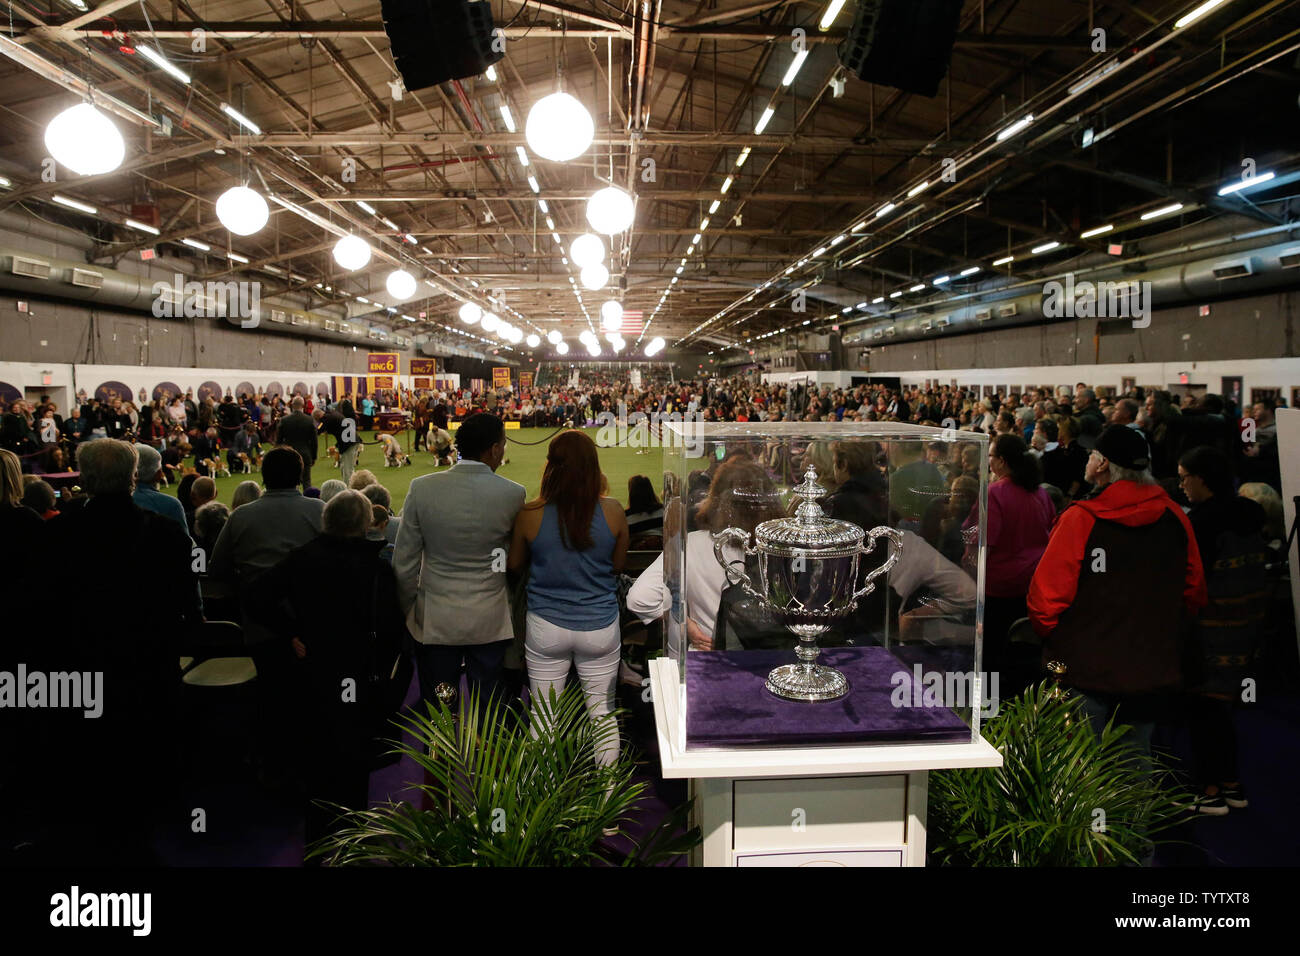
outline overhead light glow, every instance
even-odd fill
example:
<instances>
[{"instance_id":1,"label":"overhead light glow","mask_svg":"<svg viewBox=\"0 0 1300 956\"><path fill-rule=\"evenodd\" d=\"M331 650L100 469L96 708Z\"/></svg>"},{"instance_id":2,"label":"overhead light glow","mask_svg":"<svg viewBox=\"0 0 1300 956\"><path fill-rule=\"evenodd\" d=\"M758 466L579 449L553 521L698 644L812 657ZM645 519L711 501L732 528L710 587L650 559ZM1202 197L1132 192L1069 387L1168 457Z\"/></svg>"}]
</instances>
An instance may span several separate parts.
<instances>
[{"instance_id":1,"label":"overhead light glow","mask_svg":"<svg viewBox=\"0 0 1300 956\"><path fill-rule=\"evenodd\" d=\"M377 215L376 209L368 203L364 201L355 201L357 206L366 212L372 215Z\"/></svg>"},{"instance_id":2,"label":"overhead light glow","mask_svg":"<svg viewBox=\"0 0 1300 956\"><path fill-rule=\"evenodd\" d=\"M182 243L205 252L211 251L210 245L191 238L182 238Z\"/></svg>"},{"instance_id":3,"label":"overhead light glow","mask_svg":"<svg viewBox=\"0 0 1300 956\"><path fill-rule=\"evenodd\" d=\"M371 246L358 236L348 235L339 239L333 249L333 257L339 266L348 271L354 271L363 267L369 262L372 254Z\"/></svg>"},{"instance_id":4,"label":"overhead light glow","mask_svg":"<svg viewBox=\"0 0 1300 956\"><path fill-rule=\"evenodd\" d=\"M485 71L485 75L488 80L492 82L497 82L497 74L494 65L489 65Z\"/></svg>"},{"instance_id":5,"label":"overhead light glow","mask_svg":"<svg viewBox=\"0 0 1300 956\"><path fill-rule=\"evenodd\" d=\"M1207 0L1174 22L1174 29L1180 29L1189 25L1202 17L1223 3L1225 0Z\"/></svg>"},{"instance_id":6,"label":"overhead light glow","mask_svg":"<svg viewBox=\"0 0 1300 956\"><path fill-rule=\"evenodd\" d=\"M1108 224L1085 231L1080 234L1080 239L1085 239L1104 234L1113 230L1113 224Z\"/></svg>"},{"instance_id":7,"label":"overhead light glow","mask_svg":"<svg viewBox=\"0 0 1300 956\"><path fill-rule=\"evenodd\" d=\"M937 286L944 284L949 282L951 277L947 275L943 275L933 280L932 285Z\"/></svg>"},{"instance_id":8,"label":"overhead light glow","mask_svg":"<svg viewBox=\"0 0 1300 956\"><path fill-rule=\"evenodd\" d=\"M920 283L913 286L908 290L911 292L916 292L924 290L926 287L924 283Z\"/></svg>"},{"instance_id":9,"label":"overhead light glow","mask_svg":"<svg viewBox=\"0 0 1300 956\"><path fill-rule=\"evenodd\" d=\"M981 267L977 266L973 266L965 269L960 272L960 276L964 277L975 274L981 271Z\"/></svg>"},{"instance_id":10,"label":"overhead light glow","mask_svg":"<svg viewBox=\"0 0 1300 956\"><path fill-rule=\"evenodd\" d=\"M125 142L118 128L107 115L88 103L83 102L68 108L54 117L46 127L44 141L49 153L57 162L80 175L99 175L110 172L120 166L125 156Z\"/></svg>"},{"instance_id":11,"label":"overhead light glow","mask_svg":"<svg viewBox=\"0 0 1300 956\"><path fill-rule=\"evenodd\" d=\"M545 214L549 214L549 207L545 199L539 199L538 204L541 211Z\"/></svg>"},{"instance_id":12,"label":"overhead light glow","mask_svg":"<svg viewBox=\"0 0 1300 956\"><path fill-rule=\"evenodd\" d=\"M384 217L380 217L381 223L385 225L396 232L399 228L396 223L389 219Z\"/></svg>"},{"instance_id":13,"label":"overhead light glow","mask_svg":"<svg viewBox=\"0 0 1300 956\"><path fill-rule=\"evenodd\" d=\"M930 184L927 180L912 188L907 194L908 198L912 198L926 190Z\"/></svg>"},{"instance_id":14,"label":"overhead light glow","mask_svg":"<svg viewBox=\"0 0 1300 956\"><path fill-rule=\"evenodd\" d=\"M516 128L513 116L507 103L502 103L500 107L500 113L508 131L512 133L516 132Z\"/></svg>"},{"instance_id":15,"label":"overhead light glow","mask_svg":"<svg viewBox=\"0 0 1300 956\"><path fill-rule=\"evenodd\" d=\"M596 234L613 235L626 231L633 223L635 212L635 205L631 195L618 187L610 186L599 190L589 198L586 209L586 217Z\"/></svg>"},{"instance_id":16,"label":"overhead light glow","mask_svg":"<svg viewBox=\"0 0 1300 956\"><path fill-rule=\"evenodd\" d=\"M561 355L564 355L568 353L570 348L568 344L561 339L561 340L555 343L556 352Z\"/></svg>"},{"instance_id":17,"label":"overhead light glow","mask_svg":"<svg viewBox=\"0 0 1300 956\"><path fill-rule=\"evenodd\" d=\"M728 174L721 187L720 191L723 195L727 193L733 183L733 177Z\"/></svg>"},{"instance_id":18,"label":"overhead light glow","mask_svg":"<svg viewBox=\"0 0 1300 956\"><path fill-rule=\"evenodd\" d=\"M782 79L782 86L790 86L808 56L808 51L805 49L797 53L791 65Z\"/></svg>"},{"instance_id":19,"label":"overhead light glow","mask_svg":"<svg viewBox=\"0 0 1300 956\"><path fill-rule=\"evenodd\" d=\"M707 230L711 221L710 217L706 216L701 221L699 227L700 232Z\"/></svg>"},{"instance_id":20,"label":"overhead light glow","mask_svg":"<svg viewBox=\"0 0 1300 956\"><path fill-rule=\"evenodd\" d=\"M995 267L1011 263L1015 257L1010 255L996 260L992 263Z\"/></svg>"},{"instance_id":21,"label":"overhead light glow","mask_svg":"<svg viewBox=\"0 0 1300 956\"><path fill-rule=\"evenodd\" d=\"M902 290L898 290L891 293L889 297L892 299L896 298L901 297L903 293Z\"/></svg>"},{"instance_id":22,"label":"overhead light glow","mask_svg":"<svg viewBox=\"0 0 1300 956\"><path fill-rule=\"evenodd\" d=\"M154 235L160 235L160 230L150 225L129 218L125 220L125 225L131 228Z\"/></svg>"},{"instance_id":23,"label":"overhead light glow","mask_svg":"<svg viewBox=\"0 0 1300 956\"><path fill-rule=\"evenodd\" d=\"M1146 221L1164 216L1181 210L1183 207L1183 203L1175 203L1167 206L1156 209L1141 215L1141 220Z\"/></svg>"},{"instance_id":24,"label":"overhead light glow","mask_svg":"<svg viewBox=\"0 0 1300 956\"><path fill-rule=\"evenodd\" d=\"M527 167L530 165L530 161L528 157L527 152L522 146L517 146L516 149L519 160L522 166Z\"/></svg>"},{"instance_id":25,"label":"overhead light glow","mask_svg":"<svg viewBox=\"0 0 1300 956\"><path fill-rule=\"evenodd\" d=\"M137 52L143 55L152 62L184 84L191 84L191 77L182 71L171 63L159 52L145 45L137 44L135 48Z\"/></svg>"},{"instance_id":26,"label":"overhead light glow","mask_svg":"<svg viewBox=\"0 0 1300 956\"><path fill-rule=\"evenodd\" d=\"M844 6L845 0L831 0L819 23L819 29L824 31L829 29L829 28Z\"/></svg>"},{"instance_id":27,"label":"overhead light glow","mask_svg":"<svg viewBox=\"0 0 1300 956\"><path fill-rule=\"evenodd\" d=\"M751 147L744 147L739 154L735 163L736 168L743 166L751 152Z\"/></svg>"},{"instance_id":28,"label":"overhead light glow","mask_svg":"<svg viewBox=\"0 0 1300 956\"><path fill-rule=\"evenodd\" d=\"M566 162L578 157L589 148L594 138L595 128L590 112L573 96L565 92L556 92L537 101L530 110L526 122L525 137L533 152L551 161Z\"/></svg>"},{"instance_id":29,"label":"overhead light glow","mask_svg":"<svg viewBox=\"0 0 1300 956\"><path fill-rule=\"evenodd\" d=\"M1068 88L1068 94L1074 95L1087 89L1095 84L1115 70L1120 64L1119 59L1113 59L1102 67L1094 71Z\"/></svg>"},{"instance_id":30,"label":"overhead light glow","mask_svg":"<svg viewBox=\"0 0 1300 956\"><path fill-rule=\"evenodd\" d=\"M1032 248L1031 251L1032 254L1039 254L1053 250L1059 247L1061 243L1057 241L1051 241Z\"/></svg>"},{"instance_id":31,"label":"overhead light glow","mask_svg":"<svg viewBox=\"0 0 1300 956\"><path fill-rule=\"evenodd\" d=\"M609 280L609 271L602 263L596 262L583 267L580 274L580 281L584 288L591 290L599 290L604 288Z\"/></svg>"},{"instance_id":32,"label":"overhead light glow","mask_svg":"<svg viewBox=\"0 0 1300 956\"><path fill-rule=\"evenodd\" d=\"M1223 187L1218 192L1218 196L1225 196L1243 190L1251 188L1255 186L1269 181L1275 178L1275 173L1271 171L1251 177L1248 177Z\"/></svg>"},{"instance_id":33,"label":"overhead light glow","mask_svg":"<svg viewBox=\"0 0 1300 956\"><path fill-rule=\"evenodd\" d=\"M897 207L892 203L887 203L875 212L875 218L880 218L892 212Z\"/></svg>"},{"instance_id":34,"label":"overhead light glow","mask_svg":"<svg viewBox=\"0 0 1300 956\"><path fill-rule=\"evenodd\" d=\"M712 203L709 208L709 213L711 214L716 213L720 205L720 200L715 199Z\"/></svg>"},{"instance_id":35,"label":"overhead light glow","mask_svg":"<svg viewBox=\"0 0 1300 956\"><path fill-rule=\"evenodd\" d=\"M755 134L760 134L764 131L774 114L774 109L770 106L765 109L757 123L754 130Z\"/></svg>"},{"instance_id":36,"label":"overhead light glow","mask_svg":"<svg viewBox=\"0 0 1300 956\"><path fill-rule=\"evenodd\" d=\"M459 317L462 322L468 325L474 325L482 318L483 312L482 308L477 304L473 302L465 302L459 309Z\"/></svg>"},{"instance_id":37,"label":"overhead light glow","mask_svg":"<svg viewBox=\"0 0 1300 956\"><path fill-rule=\"evenodd\" d=\"M415 277L406 271L401 269L390 272L386 279L386 288L389 294L396 300L403 301L408 299L415 295L417 284Z\"/></svg>"},{"instance_id":38,"label":"overhead light glow","mask_svg":"<svg viewBox=\"0 0 1300 956\"><path fill-rule=\"evenodd\" d=\"M534 175L529 175L527 180L534 193L540 193L540 187Z\"/></svg>"},{"instance_id":39,"label":"overhead light glow","mask_svg":"<svg viewBox=\"0 0 1300 956\"><path fill-rule=\"evenodd\" d=\"M51 200L56 203L85 213L91 215L97 214L98 211L96 207L57 194L51 195Z\"/></svg>"},{"instance_id":40,"label":"overhead light glow","mask_svg":"<svg viewBox=\"0 0 1300 956\"><path fill-rule=\"evenodd\" d=\"M227 256L229 260L248 265L249 259L243 256L233 252L228 252Z\"/></svg>"},{"instance_id":41,"label":"overhead light glow","mask_svg":"<svg viewBox=\"0 0 1300 956\"><path fill-rule=\"evenodd\" d=\"M872 304L879 304L883 302L885 297L879 296L872 300Z\"/></svg>"},{"instance_id":42,"label":"overhead light glow","mask_svg":"<svg viewBox=\"0 0 1300 956\"><path fill-rule=\"evenodd\" d=\"M811 258L815 258L821 256L827 251L827 247L820 247L813 252Z\"/></svg>"},{"instance_id":43,"label":"overhead light glow","mask_svg":"<svg viewBox=\"0 0 1300 956\"><path fill-rule=\"evenodd\" d=\"M224 102L220 104L220 109L237 122L237 123L256 135L260 135L262 132L261 128L250 119L232 107L228 104Z\"/></svg>"},{"instance_id":44,"label":"overhead light glow","mask_svg":"<svg viewBox=\"0 0 1300 956\"><path fill-rule=\"evenodd\" d=\"M1016 121L999 132L996 137L997 142L1001 142L1015 135L1025 129L1033 122L1034 118L1032 115L1028 115Z\"/></svg>"},{"instance_id":45,"label":"overhead light glow","mask_svg":"<svg viewBox=\"0 0 1300 956\"><path fill-rule=\"evenodd\" d=\"M535 349L541 344L541 339L537 334L533 333L527 336L526 341L529 348Z\"/></svg>"}]
</instances>

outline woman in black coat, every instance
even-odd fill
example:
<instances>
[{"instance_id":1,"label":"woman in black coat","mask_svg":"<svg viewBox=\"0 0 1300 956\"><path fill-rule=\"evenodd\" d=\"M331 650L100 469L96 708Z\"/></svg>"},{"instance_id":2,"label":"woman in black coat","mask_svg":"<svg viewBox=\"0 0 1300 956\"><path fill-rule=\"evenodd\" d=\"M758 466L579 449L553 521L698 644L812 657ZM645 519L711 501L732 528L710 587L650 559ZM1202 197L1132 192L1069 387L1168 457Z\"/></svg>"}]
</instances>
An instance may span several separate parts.
<instances>
[{"instance_id":1,"label":"woman in black coat","mask_svg":"<svg viewBox=\"0 0 1300 956\"><path fill-rule=\"evenodd\" d=\"M317 799L356 810L366 808L370 766L376 736L397 736L397 729L382 722L382 714L393 705L387 698L389 679L408 638L391 567L379 557L385 542L366 539L373 513L370 500L350 489L333 496L323 511L321 535L295 550L250 585L248 608L283 639L291 642L300 664L302 776L307 786L307 845L336 829L335 811L315 805Z\"/></svg>"}]
</instances>

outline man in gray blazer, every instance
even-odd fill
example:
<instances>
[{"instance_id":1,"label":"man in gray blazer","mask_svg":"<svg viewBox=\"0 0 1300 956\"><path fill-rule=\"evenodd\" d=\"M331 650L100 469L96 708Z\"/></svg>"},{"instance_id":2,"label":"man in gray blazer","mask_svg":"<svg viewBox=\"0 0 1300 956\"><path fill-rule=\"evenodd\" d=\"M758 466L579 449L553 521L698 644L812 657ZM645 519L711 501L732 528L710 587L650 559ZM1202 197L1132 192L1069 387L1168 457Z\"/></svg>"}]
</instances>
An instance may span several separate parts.
<instances>
[{"instance_id":1,"label":"man in gray blazer","mask_svg":"<svg viewBox=\"0 0 1300 956\"><path fill-rule=\"evenodd\" d=\"M514 638L506 582L506 563L513 523L527 496L524 487L494 473L504 459L506 440L503 420L494 415L481 413L468 417L455 434L460 461L449 470L416 478L410 485L392 560L402 607L415 642L421 697L436 703L435 689L441 682L459 688L461 664L464 660L470 685L485 696L499 688L505 652Z\"/></svg>"}]
</instances>

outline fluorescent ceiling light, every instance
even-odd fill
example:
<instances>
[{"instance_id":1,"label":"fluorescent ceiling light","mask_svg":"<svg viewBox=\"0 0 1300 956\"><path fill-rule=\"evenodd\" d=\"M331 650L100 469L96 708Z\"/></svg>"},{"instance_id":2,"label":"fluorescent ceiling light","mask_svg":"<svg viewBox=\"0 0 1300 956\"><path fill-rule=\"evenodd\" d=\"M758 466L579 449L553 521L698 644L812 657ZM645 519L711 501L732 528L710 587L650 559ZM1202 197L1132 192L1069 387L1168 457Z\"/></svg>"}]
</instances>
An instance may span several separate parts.
<instances>
[{"instance_id":1,"label":"fluorescent ceiling light","mask_svg":"<svg viewBox=\"0 0 1300 956\"><path fill-rule=\"evenodd\" d=\"M920 283L911 287L908 291L913 292L923 291L926 287L924 283Z\"/></svg>"},{"instance_id":2,"label":"fluorescent ceiling light","mask_svg":"<svg viewBox=\"0 0 1300 956\"><path fill-rule=\"evenodd\" d=\"M716 213L720 205L720 200L715 199L709 208L709 213L711 214Z\"/></svg>"},{"instance_id":3,"label":"fluorescent ceiling light","mask_svg":"<svg viewBox=\"0 0 1300 956\"><path fill-rule=\"evenodd\" d=\"M1071 96L1087 89L1118 68L1120 64L1119 59L1114 59L1099 69L1094 71L1068 88L1068 92Z\"/></svg>"},{"instance_id":4,"label":"fluorescent ceiling light","mask_svg":"<svg viewBox=\"0 0 1300 956\"><path fill-rule=\"evenodd\" d=\"M1218 196L1224 196L1244 189L1248 189L1260 184L1267 182L1275 178L1275 173L1271 171L1256 176L1243 179L1223 187L1218 192Z\"/></svg>"},{"instance_id":5,"label":"fluorescent ceiling light","mask_svg":"<svg viewBox=\"0 0 1300 956\"><path fill-rule=\"evenodd\" d=\"M907 198L912 198L924 191L928 188L930 182L926 181L914 187L907 193Z\"/></svg>"},{"instance_id":6,"label":"fluorescent ceiling light","mask_svg":"<svg viewBox=\"0 0 1300 956\"><path fill-rule=\"evenodd\" d=\"M1031 254L1038 254L1053 250L1057 248L1062 244L1058 241L1053 241L1031 248Z\"/></svg>"},{"instance_id":7,"label":"fluorescent ceiling light","mask_svg":"<svg viewBox=\"0 0 1300 956\"><path fill-rule=\"evenodd\" d=\"M977 266L972 266L965 269L960 272L960 276L964 277L970 275L977 273L981 271L981 267Z\"/></svg>"},{"instance_id":8,"label":"fluorescent ceiling light","mask_svg":"<svg viewBox=\"0 0 1300 956\"><path fill-rule=\"evenodd\" d=\"M692 254L695 250L695 245L693 244L688 246L687 253L688 256Z\"/></svg>"},{"instance_id":9,"label":"fluorescent ceiling light","mask_svg":"<svg viewBox=\"0 0 1300 956\"><path fill-rule=\"evenodd\" d=\"M128 218L124 221L128 227L154 235L160 235L159 229L147 224Z\"/></svg>"},{"instance_id":10,"label":"fluorescent ceiling light","mask_svg":"<svg viewBox=\"0 0 1300 956\"><path fill-rule=\"evenodd\" d=\"M1014 256L1009 255L994 261L992 266L999 266L1010 263L1014 260Z\"/></svg>"},{"instance_id":11,"label":"fluorescent ceiling light","mask_svg":"<svg viewBox=\"0 0 1300 956\"><path fill-rule=\"evenodd\" d=\"M788 86L792 83L808 55L808 51L805 49L797 53L791 65L783 77L782 82L782 86Z\"/></svg>"},{"instance_id":12,"label":"fluorescent ceiling light","mask_svg":"<svg viewBox=\"0 0 1300 956\"><path fill-rule=\"evenodd\" d=\"M494 65L489 65L485 71L485 75L488 80L492 82L497 82L497 76Z\"/></svg>"},{"instance_id":13,"label":"fluorescent ceiling light","mask_svg":"<svg viewBox=\"0 0 1300 956\"><path fill-rule=\"evenodd\" d=\"M0 187L7 187L11 186L11 181L6 177L0 175Z\"/></svg>"},{"instance_id":14,"label":"fluorescent ceiling light","mask_svg":"<svg viewBox=\"0 0 1300 956\"><path fill-rule=\"evenodd\" d=\"M856 308L861 309L866 309L868 304L866 301L857 304Z\"/></svg>"},{"instance_id":15,"label":"fluorescent ceiling light","mask_svg":"<svg viewBox=\"0 0 1300 956\"><path fill-rule=\"evenodd\" d=\"M1033 122L1034 118L1032 115L1027 115L1008 126L997 134L996 139L999 143L1015 135L1026 128Z\"/></svg>"},{"instance_id":16,"label":"fluorescent ceiling light","mask_svg":"<svg viewBox=\"0 0 1300 956\"><path fill-rule=\"evenodd\" d=\"M1225 0L1207 0L1174 22L1174 29L1180 29L1189 25L1202 17L1223 3Z\"/></svg>"},{"instance_id":17,"label":"fluorescent ceiling light","mask_svg":"<svg viewBox=\"0 0 1300 956\"><path fill-rule=\"evenodd\" d=\"M837 236L832 239L830 245L833 247L845 240L846 236L843 234Z\"/></svg>"},{"instance_id":18,"label":"fluorescent ceiling light","mask_svg":"<svg viewBox=\"0 0 1300 956\"><path fill-rule=\"evenodd\" d=\"M391 229L397 231L399 228L396 223L389 219L384 217L380 217L380 221Z\"/></svg>"},{"instance_id":19,"label":"fluorescent ceiling light","mask_svg":"<svg viewBox=\"0 0 1300 956\"><path fill-rule=\"evenodd\" d=\"M418 244L418 240L411 234L408 233L403 235L403 239L408 243L413 245Z\"/></svg>"},{"instance_id":20,"label":"fluorescent ceiling light","mask_svg":"<svg viewBox=\"0 0 1300 956\"><path fill-rule=\"evenodd\" d=\"M182 243L205 252L211 251L210 245L191 238L182 238Z\"/></svg>"},{"instance_id":21,"label":"fluorescent ceiling light","mask_svg":"<svg viewBox=\"0 0 1300 956\"><path fill-rule=\"evenodd\" d=\"M1114 229L1113 223L1106 225L1094 228L1081 233L1079 238L1085 239L1106 233Z\"/></svg>"},{"instance_id":22,"label":"fluorescent ceiling light","mask_svg":"<svg viewBox=\"0 0 1300 956\"><path fill-rule=\"evenodd\" d=\"M692 245L698 244L702 237L702 233L696 233L693 238Z\"/></svg>"},{"instance_id":23,"label":"fluorescent ceiling light","mask_svg":"<svg viewBox=\"0 0 1300 956\"><path fill-rule=\"evenodd\" d=\"M811 258L815 258L820 256L827 251L827 247L819 247L819 248L813 252Z\"/></svg>"},{"instance_id":24,"label":"fluorescent ceiling light","mask_svg":"<svg viewBox=\"0 0 1300 956\"><path fill-rule=\"evenodd\" d=\"M676 274L680 275L683 271L684 267L679 265L676 270Z\"/></svg>"},{"instance_id":25,"label":"fluorescent ceiling light","mask_svg":"<svg viewBox=\"0 0 1300 956\"><path fill-rule=\"evenodd\" d=\"M884 302L884 297L880 296L872 300L872 304L878 304Z\"/></svg>"},{"instance_id":26,"label":"fluorescent ceiling light","mask_svg":"<svg viewBox=\"0 0 1300 956\"><path fill-rule=\"evenodd\" d=\"M172 64L159 52L145 45L136 45L134 49L156 65L186 85L191 84L191 77Z\"/></svg>"},{"instance_id":27,"label":"fluorescent ceiling light","mask_svg":"<svg viewBox=\"0 0 1300 956\"><path fill-rule=\"evenodd\" d=\"M1183 208L1183 203L1175 203L1167 206L1156 209L1141 215L1141 220L1145 221L1153 219L1179 211Z\"/></svg>"},{"instance_id":28,"label":"fluorescent ceiling light","mask_svg":"<svg viewBox=\"0 0 1300 956\"><path fill-rule=\"evenodd\" d=\"M852 226L850 231L855 232L860 231L865 228L867 224L866 219Z\"/></svg>"},{"instance_id":29,"label":"fluorescent ceiling light","mask_svg":"<svg viewBox=\"0 0 1300 956\"><path fill-rule=\"evenodd\" d=\"M376 215L377 213L375 208L365 201L355 201L358 206L366 212L372 215Z\"/></svg>"},{"instance_id":30,"label":"fluorescent ceiling light","mask_svg":"<svg viewBox=\"0 0 1300 956\"><path fill-rule=\"evenodd\" d=\"M228 104L224 102L220 104L220 109L241 125L256 135L260 135L262 131L259 126Z\"/></svg>"},{"instance_id":31,"label":"fluorescent ceiling light","mask_svg":"<svg viewBox=\"0 0 1300 956\"><path fill-rule=\"evenodd\" d=\"M896 208L894 203L887 203L875 212L875 218L880 218L893 211Z\"/></svg>"},{"instance_id":32,"label":"fluorescent ceiling light","mask_svg":"<svg viewBox=\"0 0 1300 956\"><path fill-rule=\"evenodd\" d=\"M829 28L844 6L845 0L831 0L819 23L819 28L824 31Z\"/></svg>"},{"instance_id":33,"label":"fluorescent ceiling light","mask_svg":"<svg viewBox=\"0 0 1300 956\"><path fill-rule=\"evenodd\" d=\"M728 174L721 187L720 192L725 195L728 191L733 183L733 177Z\"/></svg>"},{"instance_id":34,"label":"fluorescent ceiling light","mask_svg":"<svg viewBox=\"0 0 1300 956\"><path fill-rule=\"evenodd\" d=\"M700 232L706 231L711 221L710 217L706 216L701 221L699 228Z\"/></svg>"},{"instance_id":35,"label":"fluorescent ceiling light","mask_svg":"<svg viewBox=\"0 0 1300 956\"><path fill-rule=\"evenodd\" d=\"M554 230L556 229L556 225L553 219L549 215L546 218L547 225L549 229Z\"/></svg>"},{"instance_id":36,"label":"fluorescent ceiling light","mask_svg":"<svg viewBox=\"0 0 1300 956\"><path fill-rule=\"evenodd\" d=\"M899 297L903 294L902 290L898 290L890 293L889 298L893 299Z\"/></svg>"},{"instance_id":37,"label":"fluorescent ceiling light","mask_svg":"<svg viewBox=\"0 0 1300 956\"><path fill-rule=\"evenodd\" d=\"M770 106L765 109L757 123L754 130L755 134L760 134L764 131L774 114L774 109Z\"/></svg>"},{"instance_id":38,"label":"fluorescent ceiling light","mask_svg":"<svg viewBox=\"0 0 1300 956\"><path fill-rule=\"evenodd\" d=\"M507 128L512 133L516 132L515 121L507 104L503 103L500 108L500 113Z\"/></svg>"},{"instance_id":39,"label":"fluorescent ceiling light","mask_svg":"<svg viewBox=\"0 0 1300 956\"><path fill-rule=\"evenodd\" d=\"M540 187L536 179L532 174L528 178L528 182L532 190L536 193L540 193Z\"/></svg>"},{"instance_id":40,"label":"fluorescent ceiling light","mask_svg":"<svg viewBox=\"0 0 1300 956\"><path fill-rule=\"evenodd\" d=\"M563 245L562 241L558 234L552 231L553 240L559 245Z\"/></svg>"},{"instance_id":41,"label":"fluorescent ceiling light","mask_svg":"<svg viewBox=\"0 0 1300 956\"><path fill-rule=\"evenodd\" d=\"M516 149L518 157L522 166L527 167L531 164L526 151L523 146L517 146Z\"/></svg>"},{"instance_id":42,"label":"fluorescent ceiling light","mask_svg":"<svg viewBox=\"0 0 1300 956\"><path fill-rule=\"evenodd\" d=\"M744 147L736 159L735 166L738 168L744 164L751 152L751 147Z\"/></svg>"},{"instance_id":43,"label":"fluorescent ceiling light","mask_svg":"<svg viewBox=\"0 0 1300 956\"><path fill-rule=\"evenodd\" d=\"M87 204L56 194L51 196L52 201L61 205L89 214L93 215L97 213L97 208Z\"/></svg>"},{"instance_id":44,"label":"fluorescent ceiling light","mask_svg":"<svg viewBox=\"0 0 1300 956\"><path fill-rule=\"evenodd\" d=\"M949 282L951 277L947 275L943 275L933 280L932 285L937 286L944 284Z\"/></svg>"},{"instance_id":45,"label":"fluorescent ceiling light","mask_svg":"<svg viewBox=\"0 0 1300 956\"><path fill-rule=\"evenodd\" d=\"M245 264L249 263L249 259L243 256L233 252L228 252L227 256L229 260Z\"/></svg>"},{"instance_id":46,"label":"fluorescent ceiling light","mask_svg":"<svg viewBox=\"0 0 1300 956\"><path fill-rule=\"evenodd\" d=\"M545 199L538 199L539 207L544 214L549 214L549 207Z\"/></svg>"}]
</instances>

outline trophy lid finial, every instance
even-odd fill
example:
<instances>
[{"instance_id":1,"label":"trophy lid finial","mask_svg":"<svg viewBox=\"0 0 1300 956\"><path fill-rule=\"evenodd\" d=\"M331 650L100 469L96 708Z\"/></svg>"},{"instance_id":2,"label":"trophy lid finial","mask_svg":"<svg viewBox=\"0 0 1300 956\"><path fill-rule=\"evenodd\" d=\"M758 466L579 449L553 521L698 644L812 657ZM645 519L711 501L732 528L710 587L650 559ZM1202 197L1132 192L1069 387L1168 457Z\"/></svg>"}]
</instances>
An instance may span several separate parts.
<instances>
[{"instance_id":1,"label":"trophy lid finial","mask_svg":"<svg viewBox=\"0 0 1300 956\"><path fill-rule=\"evenodd\" d=\"M827 490L817 482L816 468L810 463L805 471L803 481L793 488L793 492L800 502L795 511L795 516L801 524L808 525L815 524L825 519L825 514L817 500L827 495Z\"/></svg>"}]
</instances>

